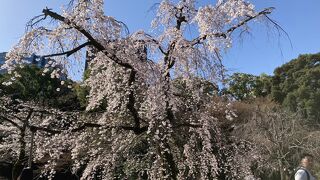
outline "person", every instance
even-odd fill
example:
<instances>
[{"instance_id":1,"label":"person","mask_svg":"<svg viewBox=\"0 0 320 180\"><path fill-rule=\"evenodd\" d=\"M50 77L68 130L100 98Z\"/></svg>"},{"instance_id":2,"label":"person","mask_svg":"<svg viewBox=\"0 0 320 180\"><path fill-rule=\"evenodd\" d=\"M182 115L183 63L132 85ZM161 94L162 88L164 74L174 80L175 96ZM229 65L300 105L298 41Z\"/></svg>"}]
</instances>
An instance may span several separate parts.
<instances>
[{"instance_id":1,"label":"person","mask_svg":"<svg viewBox=\"0 0 320 180\"><path fill-rule=\"evenodd\" d=\"M310 169L312 168L313 164L313 156L310 154L303 154L301 157L300 167L298 169L295 174L295 180L316 180L316 178L311 174Z\"/></svg>"}]
</instances>

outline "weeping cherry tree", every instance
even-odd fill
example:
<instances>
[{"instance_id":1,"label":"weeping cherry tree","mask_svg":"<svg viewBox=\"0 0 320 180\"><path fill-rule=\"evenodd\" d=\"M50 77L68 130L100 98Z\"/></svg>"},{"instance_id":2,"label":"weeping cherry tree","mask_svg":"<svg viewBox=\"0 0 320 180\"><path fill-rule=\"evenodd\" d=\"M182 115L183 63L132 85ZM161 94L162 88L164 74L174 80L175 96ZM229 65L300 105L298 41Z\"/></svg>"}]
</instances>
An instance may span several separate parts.
<instances>
[{"instance_id":1,"label":"weeping cherry tree","mask_svg":"<svg viewBox=\"0 0 320 180\"><path fill-rule=\"evenodd\" d=\"M82 65L85 58L90 74L84 83L90 90L88 97L87 113L100 111L98 116L83 116L67 128L56 129L42 125L35 137L36 144L34 161L39 161L43 158L50 159L43 170L43 174L52 177L58 160L64 152L71 152L72 171L76 174L80 172L82 179L197 179L242 179L251 175L250 167L251 151L244 143L233 141L223 135L227 133L218 125L222 121L230 121L236 117L229 104L214 100L212 92L207 90L206 82L215 83L220 81L225 70L221 61L221 54L231 47L235 35L249 30L249 22L268 21L272 8L256 11L252 3L242 0L221 0L199 7L196 0L162 0L157 6L154 19L151 24L152 32L139 31L129 34L124 23L104 14L104 0L73 0L59 13L47 8L42 10L42 14L32 19L28 24L27 32L8 54L4 67L11 73L15 73L15 68L26 65L22 58L36 53L39 58L46 58L48 62L42 73L51 73L51 78L59 78L73 68L71 64ZM192 29L192 36L187 33L187 29ZM50 135L41 136L40 130Z\"/></svg>"}]
</instances>

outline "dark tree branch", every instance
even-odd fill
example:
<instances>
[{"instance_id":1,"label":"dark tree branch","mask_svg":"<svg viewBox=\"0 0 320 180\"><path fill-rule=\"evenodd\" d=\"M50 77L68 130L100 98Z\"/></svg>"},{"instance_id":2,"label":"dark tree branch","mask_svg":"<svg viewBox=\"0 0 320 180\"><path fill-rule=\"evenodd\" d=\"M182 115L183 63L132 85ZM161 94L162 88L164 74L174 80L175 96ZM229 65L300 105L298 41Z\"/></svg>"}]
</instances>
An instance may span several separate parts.
<instances>
[{"instance_id":1,"label":"dark tree branch","mask_svg":"<svg viewBox=\"0 0 320 180\"><path fill-rule=\"evenodd\" d=\"M134 132L134 133L138 135L142 133L147 131L148 130L148 126L146 126L139 128L128 126L119 126L116 128L121 128L125 130L130 130Z\"/></svg>"},{"instance_id":2,"label":"dark tree branch","mask_svg":"<svg viewBox=\"0 0 320 180\"><path fill-rule=\"evenodd\" d=\"M134 127L130 126L105 126L100 124L90 123L84 123L84 124L76 128L70 130L70 132L74 133L79 132L88 128L106 128L104 129L119 128L125 130L129 130L134 132L136 134L140 134L147 131L148 129L148 127L146 126L139 128ZM44 127L42 127L31 125L27 125L27 127L29 127L31 131L35 132L37 131L41 131L46 132L52 134L58 134L64 132L61 130L57 130ZM2 118L1 115L0 118Z\"/></svg>"},{"instance_id":3,"label":"dark tree branch","mask_svg":"<svg viewBox=\"0 0 320 180\"><path fill-rule=\"evenodd\" d=\"M170 45L169 49L168 50L165 54L166 55L164 60L167 65L168 70L172 68L174 66L175 62L174 58L171 57L171 55L174 50L176 46L176 40L174 40ZM183 22L187 22L187 21L185 17L182 12L183 10L183 8L179 8L181 9L177 9L178 11L176 15L175 14L176 20L176 24L175 28L178 30L180 30ZM169 74L169 71L166 72Z\"/></svg>"},{"instance_id":4,"label":"dark tree branch","mask_svg":"<svg viewBox=\"0 0 320 180\"><path fill-rule=\"evenodd\" d=\"M290 37L288 33L276 22L270 18L266 13L265 16L275 27L278 31L279 35L280 35L282 31L288 39L290 43L292 49L293 47L292 42Z\"/></svg>"},{"instance_id":5,"label":"dark tree branch","mask_svg":"<svg viewBox=\"0 0 320 180\"><path fill-rule=\"evenodd\" d=\"M199 128L203 126L200 124L195 124L185 123L181 123L183 124L178 124L175 126L173 127L176 128L186 127Z\"/></svg>"},{"instance_id":6,"label":"dark tree branch","mask_svg":"<svg viewBox=\"0 0 320 180\"><path fill-rule=\"evenodd\" d=\"M47 8L42 10L45 16L49 16L54 19L58 20L67 24L72 27L73 27L80 32L86 37L87 37L89 41L91 41L94 46L100 51L106 50L105 49L103 45L102 45L92 37L92 35L81 27L74 24L70 21L64 17L54 12Z\"/></svg>"},{"instance_id":7,"label":"dark tree branch","mask_svg":"<svg viewBox=\"0 0 320 180\"><path fill-rule=\"evenodd\" d=\"M43 14L36 16L29 21L26 26L26 30L27 32L29 27L32 28L33 28L33 26L46 19L47 16Z\"/></svg>"},{"instance_id":8,"label":"dark tree branch","mask_svg":"<svg viewBox=\"0 0 320 180\"><path fill-rule=\"evenodd\" d=\"M80 50L85 47L92 44L90 43L92 42L88 42L84 43L77 47L71 50L65 52L53 54L41 56L43 58L52 57L66 55L68 57Z\"/></svg>"},{"instance_id":9,"label":"dark tree branch","mask_svg":"<svg viewBox=\"0 0 320 180\"><path fill-rule=\"evenodd\" d=\"M227 30L224 32L215 33L210 35L210 36L217 37L221 37L226 38L228 34L230 34L237 29L252 20L255 19L260 16L270 14L274 8L272 7L268 8L267 8L261 11L255 15L253 16L248 16L248 18L235 25L231 27ZM193 46L199 44L203 41L206 40L209 35L203 35L205 36L200 36L196 38L191 41L191 46Z\"/></svg>"},{"instance_id":10,"label":"dark tree branch","mask_svg":"<svg viewBox=\"0 0 320 180\"><path fill-rule=\"evenodd\" d=\"M84 123L83 125L77 128L71 130L71 132L78 132L86 129L87 128L104 128L108 129L113 128L120 128L124 130L130 130L134 132L136 134L140 134L146 131L147 131L148 127L146 126L140 128L140 127L138 128L134 126L135 127L129 126L122 126L124 125L118 126L106 126L98 124L92 123Z\"/></svg>"},{"instance_id":11,"label":"dark tree branch","mask_svg":"<svg viewBox=\"0 0 320 180\"><path fill-rule=\"evenodd\" d=\"M44 57L49 57L62 55L67 54L67 56L75 52L85 46L90 42L90 45L94 46L98 51L103 51L107 57L108 57L116 63L121 66L126 68L131 69L130 76L128 83L129 86L132 86L135 80L136 74L137 73L131 65L127 63L122 62L114 53L109 53L106 48L97 41L89 32L69 21L69 20L62 16L56 13L51 11L48 9L44 9L43 12L46 15L52 17L52 18L63 22L74 28L83 34L89 41L86 45L86 43L73 50L63 53L55 54L46 56ZM136 133L141 133L139 132L143 130L140 127L140 119L137 111L134 106L136 102L135 101L134 92L132 89L129 95L129 101L127 105L127 106L133 117L134 121L134 129L131 129L131 127L122 127L123 129L132 130ZM92 126L94 124L85 124L87 125L77 129L81 130L84 128Z\"/></svg>"},{"instance_id":12,"label":"dark tree branch","mask_svg":"<svg viewBox=\"0 0 320 180\"><path fill-rule=\"evenodd\" d=\"M182 9L184 8L181 8L179 14L179 15L174 16L178 19L177 20L176 28L180 30L181 28L181 26L183 22L187 22L187 21L185 17L185 16L182 15Z\"/></svg>"},{"instance_id":13,"label":"dark tree branch","mask_svg":"<svg viewBox=\"0 0 320 180\"><path fill-rule=\"evenodd\" d=\"M18 125L18 124L11 120L3 116L0 116L0 120L1 119L4 121L8 122L14 126L21 130L22 128L22 127Z\"/></svg>"},{"instance_id":14,"label":"dark tree branch","mask_svg":"<svg viewBox=\"0 0 320 180\"><path fill-rule=\"evenodd\" d=\"M127 107L131 113L132 117L133 115L134 122L134 126L137 130L140 129L140 118L137 109L135 107L136 100L134 94L134 90L131 90L129 96L129 100L127 106ZM137 72L135 70L131 70L129 80L128 79L128 84L129 88L134 84Z\"/></svg>"},{"instance_id":15,"label":"dark tree branch","mask_svg":"<svg viewBox=\"0 0 320 180\"><path fill-rule=\"evenodd\" d=\"M34 109L30 109L28 112L28 114L26 118L25 119L26 124L27 123L31 117L34 111L32 110Z\"/></svg>"},{"instance_id":16,"label":"dark tree branch","mask_svg":"<svg viewBox=\"0 0 320 180\"><path fill-rule=\"evenodd\" d=\"M158 48L162 54L166 55L166 52L165 51L159 42L154 38L150 35L146 33L144 33L152 42L158 45Z\"/></svg>"},{"instance_id":17,"label":"dark tree branch","mask_svg":"<svg viewBox=\"0 0 320 180\"><path fill-rule=\"evenodd\" d=\"M100 124L90 123L85 123L77 128L71 129L71 132L79 132L88 128L104 128L108 129L113 128L120 128L124 130L128 130L132 131L136 134L140 134L145 132L148 130L148 126L145 126L137 128L136 126L122 126L124 125L118 126L105 126ZM58 134L64 132L60 130L51 129L49 128L36 126L27 124L26 126L33 132L40 131L46 132L52 134ZM187 127L198 128L202 126L199 124L181 123L183 124L178 124L173 127L176 128ZM3 116L0 116L1 119L10 123L16 127L20 129L23 128L18 125L18 124L7 118Z\"/></svg>"},{"instance_id":18,"label":"dark tree branch","mask_svg":"<svg viewBox=\"0 0 320 180\"><path fill-rule=\"evenodd\" d=\"M225 34L227 34L231 33L238 28L244 25L248 22L262 15L266 15L271 13L274 8L272 7L268 8L267 8L253 16L247 16L249 17L238 24L228 29Z\"/></svg>"},{"instance_id":19,"label":"dark tree branch","mask_svg":"<svg viewBox=\"0 0 320 180\"><path fill-rule=\"evenodd\" d=\"M130 86L132 86L135 80L136 73L137 73L131 65L127 63L123 63L114 53L110 53L106 50L104 46L102 45L96 40L94 38L89 32L69 21L69 20L62 16L56 13L51 11L48 9L44 9L43 12L46 15L52 17L52 18L63 22L74 28L80 32L89 40L90 44L91 45L95 47L98 51L103 51L106 55L108 57L116 63L123 67L130 69L131 69L130 76L128 84ZM142 131L141 130L140 125L140 119L138 113L138 111L134 108L136 101L135 103L134 91L132 90L129 95L129 101L127 106L133 117L134 121L134 127L133 131L138 132ZM89 44L84 44L73 50L63 53L55 54L44 57L49 57L67 54L67 56L71 54ZM124 127L124 129L129 129L125 127ZM162 50L161 47L160 50Z\"/></svg>"},{"instance_id":20,"label":"dark tree branch","mask_svg":"<svg viewBox=\"0 0 320 180\"><path fill-rule=\"evenodd\" d=\"M103 126L99 124L89 123L84 123L83 125L77 128L71 130L71 132L78 132L83 130L87 128L96 128L94 127L98 128Z\"/></svg>"},{"instance_id":21,"label":"dark tree branch","mask_svg":"<svg viewBox=\"0 0 320 180\"><path fill-rule=\"evenodd\" d=\"M38 131L42 131L52 134L58 134L62 132L63 131L50 129L48 128L36 126L30 125L28 126L30 129L30 131L34 132Z\"/></svg>"},{"instance_id":22,"label":"dark tree branch","mask_svg":"<svg viewBox=\"0 0 320 180\"><path fill-rule=\"evenodd\" d=\"M133 69L132 65L131 65L128 63L123 62L113 53L108 52L103 45L98 42L90 33L81 27L76 25L72 22L64 17L54 12L49 9L43 9L43 13L47 16L48 16L56 20L58 20L65 23L71 27L75 28L78 31L84 35L92 45L94 47L99 51L105 52L104 53L104 54L117 64L121 66L129 69Z\"/></svg>"},{"instance_id":23,"label":"dark tree branch","mask_svg":"<svg viewBox=\"0 0 320 180\"><path fill-rule=\"evenodd\" d=\"M163 73L165 83L164 90L165 99L166 107L166 115L168 119L171 123L174 123L174 114L172 110L172 108L169 102L170 101L169 98L170 98L168 93L170 90L170 69L174 66L175 62L175 58L171 56L176 46L176 40L175 40L171 42L167 52L164 53L164 64L166 69L164 71L164 75ZM183 8L179 9L177 9L178 11L176 15L175 13L176 20L176 24L175 28L178 30L180 30L183 22L187 22L185 17L182 12Z\"/></svg>"}]
</instances>

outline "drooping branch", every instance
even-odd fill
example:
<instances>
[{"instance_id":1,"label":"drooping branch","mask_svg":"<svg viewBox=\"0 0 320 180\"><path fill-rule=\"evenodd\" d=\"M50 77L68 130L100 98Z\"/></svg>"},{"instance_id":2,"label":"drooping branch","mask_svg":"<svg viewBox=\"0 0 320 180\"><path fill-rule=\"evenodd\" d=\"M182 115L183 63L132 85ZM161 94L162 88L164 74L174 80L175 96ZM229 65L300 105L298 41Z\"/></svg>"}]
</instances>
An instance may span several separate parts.
<instances>
[{"instance_id":1,"label":"drooping branch","mask_svg":"<svg viewBox=\"0 0 320 180\"><path fill-rule=\"evenodd\" d=\"M193 46L199 44L203 41L207 39L209 35L210 36L215 37L220 37L227 38L227 35L230 34L240 27L241 27L250 21L257 18L258 17L265 15L270 14L274 8L272 7L268 8L267 8L261 11L255 15L253 16L247 16L247 18L235 25L231 27L224 32L220 32L211 34L207 34L202 36L200 36L196 38L191 41L191 46Z\"/></svg>"},{"instance_id":2,"label":"drooping branch","mask_svg":"<svg viewBox=\"0 0 320 180\"><path fill-rule=\"evenodd\" d=\"M21 122L22 123L26 122L21 118L18 116L14 114L6 114L6 118L9 119L15 119Z\"/></svg>"},{"instance_id":3,"label":"drooping branch","mask_svg":"<svg viewBox=\"0 0 320 180\"><path fill-rule=\"evenodd\" d=\"M104 128L108 129L113 128L119 128L125 130L133 131L136 134L140 134L147 131L148 127L149 126L146 126L140 127L140 124L139 117L136 116L138 122L135 122L139 124L139 126L138 127L136 123L134 126L122 126L124 125L117 126L107 126L99 124L91 123L85 123L82 125L76 128L70 130L70 132L78 132L84 130L88 128ZM26 127L30 128L30 130L34 132L37 131L41 131L46 132L52 134L58 134L64 132L60 130L51 129L46 127L42 127L33 125L28 125L30 124L26 123ZM178 124L173 127L174 128L188 127L197 128L201 127L201 125L197 124L192 124L185 123L181 124ZM23 127L21 127L15 122L3 116L0 116L0 120L1 119L4 121L8 122L18 128L20 129ZM25 120L29 120L31 117L33 111L29 111L29 113ZM130 110L134 111L133 109Z\"/></svg>"},{"instance_id":4,"label":"drooping branch","mask_svg":"<svg viewBox=\"0 0 320 180\"><path fill-rule=\"evenodd\" d=\"M192 40L190 44L191 44L191 47L202 43L203 41L207 39L208 35L202 35L204 36L200 36ZM209 35L215 37L220 37L227 38L227 35L224 33L216 33Z\"/></svg>"},{"instance_id":5,"label":"drooping branch","mask_svg":"<svg viewBox=\"0 0 320 180\"><path fill-rule=\"evenodd\" d=\"M268 8L267 8L253 16L247 16L249 17L238 24L230 28L226 31L226 34L232 33L235 30L240 27L244 25L248 22L252 20L257 18L258 17L262 15L266 15L271 13L274 8L272 7Z\"/></svg>"},{"instance_id":6,"label":"drooping branch","mask_svg":"<svg viewBox=\"0 0 320 180\"><path fill-rule=\"evenodd\" d=\"M27 32L29 28L33 28L33 26L34 26L40 22L46 19L46 15L42 14L37 16L36 16L29 21L26 26L26 30Z\"/></svg>"},{"instance_id":7,"label":"drooping branch","mask_svg":"<svg viewBox=\"0 0 320 180\"><path fill-rule=\"evenodd\" d=\"M25 119L19 118L18 116L12 115L12 117L20 121L24 124L28 124L28 122L31 117L33 113L33 111L31 108L28 112L28 113ZM0 115L0 119L2 119L4 121L8 122L19 129L22 130L23 127L21 126L17 123L2 115Z\"/></svg>"}]
</instances>

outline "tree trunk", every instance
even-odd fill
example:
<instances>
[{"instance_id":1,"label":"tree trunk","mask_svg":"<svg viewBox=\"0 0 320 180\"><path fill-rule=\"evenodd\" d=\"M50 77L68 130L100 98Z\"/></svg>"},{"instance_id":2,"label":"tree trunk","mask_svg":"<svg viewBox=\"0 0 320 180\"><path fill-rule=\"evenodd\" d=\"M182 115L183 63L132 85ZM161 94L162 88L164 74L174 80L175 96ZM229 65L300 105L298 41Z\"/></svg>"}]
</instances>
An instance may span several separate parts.
<instances>
[{"instance_id":1,"label":"tree trunk","mask_svg":"<svg viewBox=\"0 0 320 180\"><path fill-rule=\"evenodd\" d=\"M278 163L280 176L280 180L285 180L285 178L283 166L282 162L280 158L278 158Z\"/></svg>"},{"instance_id":2,"label":"tree trunk","mask_svg":"<svg viewBox=\"0 0 320 180\"><path fill-rule=\"evenodd\" d=\"M23 126L20 130L20 134L19 143L20 147L19 148L19 154L18 158L13 167L12 172L12 179L15 180L19 177L23 169L24 165L23 165L26 159L25 160L26 156L25 151L26 146L25 137L26 126Z\"/></svg>"}]
</instances>

